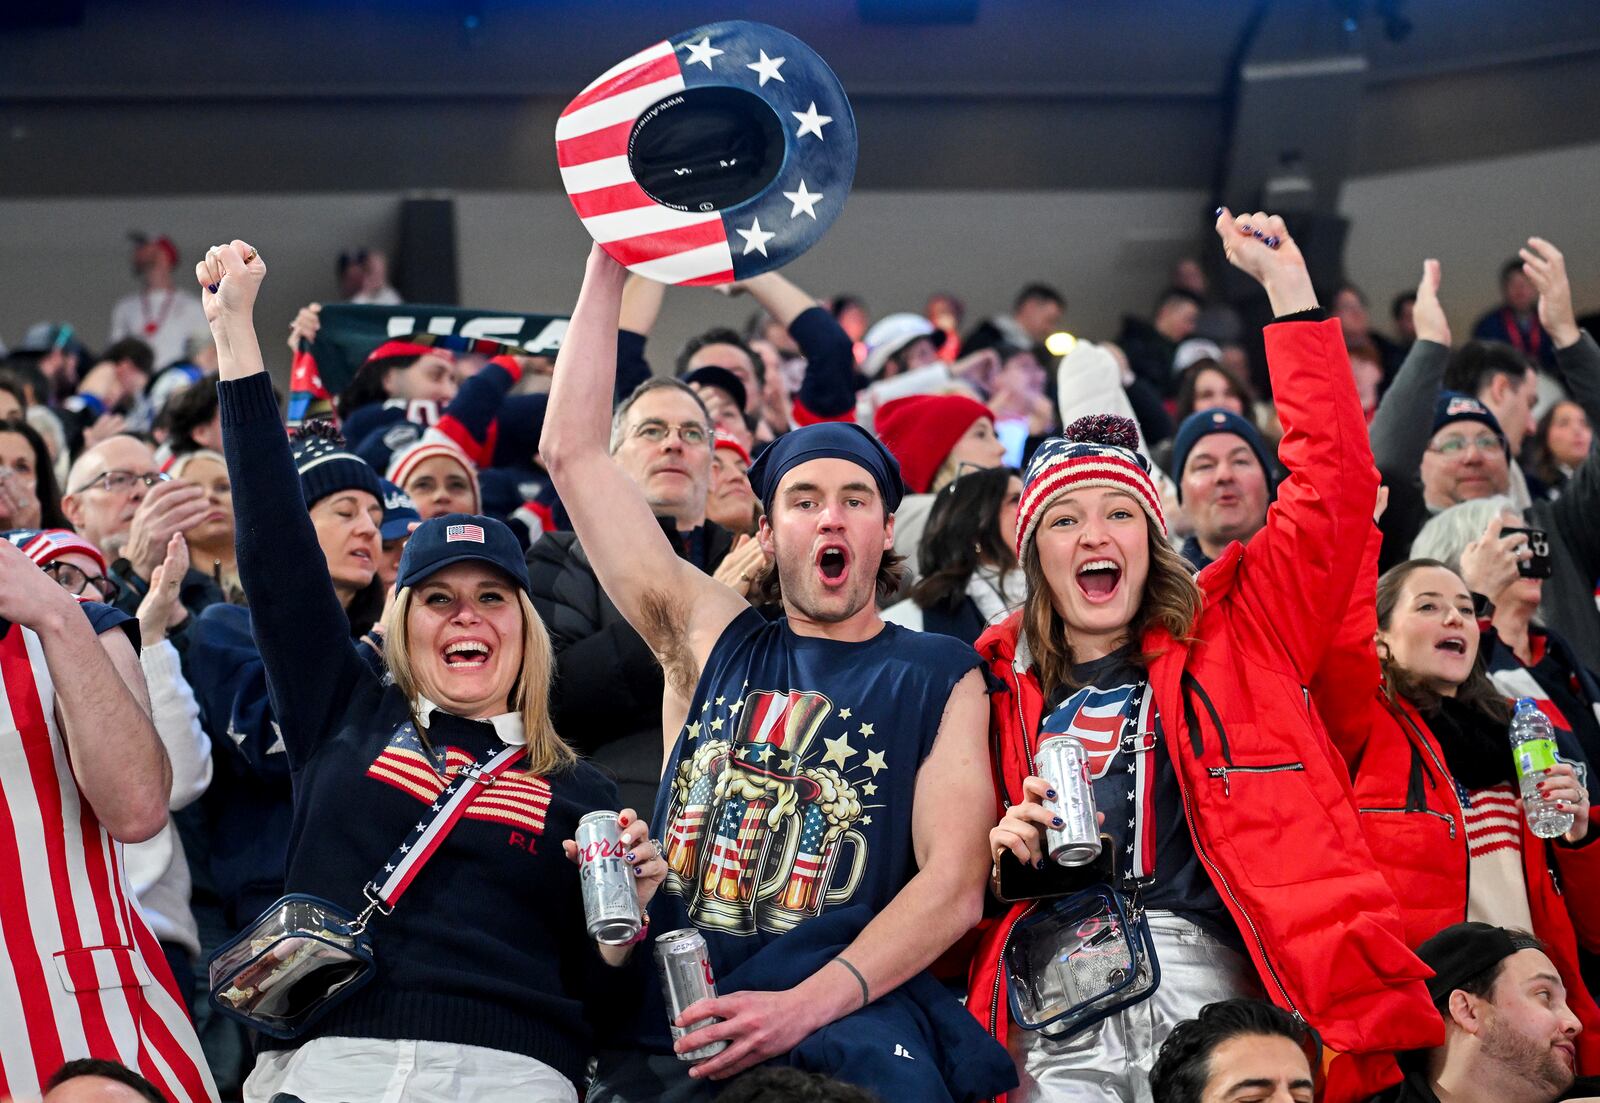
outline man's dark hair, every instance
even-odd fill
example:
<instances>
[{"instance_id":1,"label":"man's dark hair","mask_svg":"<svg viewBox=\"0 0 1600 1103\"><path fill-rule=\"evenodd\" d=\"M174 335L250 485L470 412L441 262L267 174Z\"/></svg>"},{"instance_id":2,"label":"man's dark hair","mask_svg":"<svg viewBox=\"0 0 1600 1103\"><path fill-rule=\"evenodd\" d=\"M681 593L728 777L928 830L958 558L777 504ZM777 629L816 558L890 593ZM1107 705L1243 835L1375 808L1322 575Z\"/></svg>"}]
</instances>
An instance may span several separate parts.
<instances>
[{"instance_id":1,"label":"man's dark hair","mask_svg":"<svg viewBox=\"0 0 1600 1103\"><path fill-rule=\"evenodd\" d=\"M1499 278L1502 288L1513 273L1522 273L1525 263L1518 257L1513 257L1505 262L1500 269Z\"/></svg>"},{"instance_id":2,"label":"man's dark hair","mask_svg":"<svg viewBox=\"0 0 1600 1103\"><path fill-rule=\"evenodd\" d=\"M765 364L738 332L726 327L718 327L706 331L690 339L680 352L675 365L675 375L682 376L687 372L689 363L693 356L706 346L719 344L729 345L738 349L747 357L758 384L765 385Z\"/></svg>"},{"instance_id":3,"label":"man's dark hair","mask_svg":"<svg viewBox=\"0 0 1600 1103\"><path fill-rule=\"evenodd\" d=\"M190 451L198 446L193 437L194 431L210 422L217 414L219 402L216 386L217 376L213 373L208 373L192 384L174 393L163 406L155 425L165 431L174 452Z\"/></svg>"},{"instance_id":4,"label":"man's dark hair","mask_svg":"<svg viewBox=\"0 0 1600 1103\"><path fill-rule=\"evenodd\" d=\"M119 362L125 360L130 361L141 374L149 376L154 368L154 352L150 345L136 337L128 337L115 342L103 352L100 358L102 362Z\"/></svg>"},{"instance_id":5,"label":"man's dark hair","mask_svg":"<svg viewBox=\"0 0 1600 1103\"><path fill-rule=\"evenodd\" d=\"M46 1086L47 1092L71 1080L83 1077L96 1077L109 1080L132 1088L142 1097L152 1103L166 1103L165 1099L151 1083L137 1073L116 1062L100 1059L85 1058L67 1062L50 1078Z\"/></svg>"},{"instance_id":6,"label":"man's dark hair","mask_svg":"<svg viewBox=\"0 0 1600 1103\"><path fill-rule=\"evenodd\" d=\"M1050 302L1066 310L1066 301L1062 294L1054 287L1050 285L1036 282L1028 284L1019 291L1013 303L1013 313L1019 310L1029 302L1039 301Z\"/></svg>"},{"instance_id":7,"label":"man's dark hair","mask_svg":"<svg viewBox=\"0 0 1600 1103\"><path fill-rule=\"evenodd\" d=\"M1416 302L1417 296L1415 291L1405 291L1396 295L1391 302L1390 311L1391 319L1398 322L1405 307Z\"/></svg>"},{"instance_id":8,"label":"man's dark hair","mask_svg":"<svg viewBox=\"0 0 1600 1103\"><path fill-rule=\"evenodd\" d=\"M1197 308L1204 308L1204 301L1197 295L1185 288L1174 286L1170 286L1162 291L1155 303L1153 314L1158 314L1169 305L1180 301L1193 304Z\"/></svg>"},{"instance_id":9,"label":"man's dark hair","mask_svg":"<svg viewBox=\"0 0 1600 1103\"><path fill-rule=\"evenodd\" d=\"M1516 385L1521 385L1530 365L1527 359L1511 345L1502 342L1474 340L1466 343L1452 354L1445 370L1443 388L1476 397L1499 376L1509 376Z\"/></svg>"},{"instance_id":10,"label":"man's dark hair","mask_svg":"<svg viewBox=\"0 0 1600 1103\"><path fill-rule=\"evenodd\" d=\"M1209 1079L1212 1053L1224 1043L1240 1036L1281 1036L1293 1041L1306 1055L1313 1074L1320 1064L1320 1045L1308 1027L1287 1012L1264 1000L1235 998L1209 1004L1201 1008L1196 1018L1179 1023L1163 1043L1150 1075L1150 1087L1155 1103L1200 1103Z\"/></svg>"},{"instance_id":11,"label":"man's dark hair","mask_svg":"<svg viewBox=\"0 0 1600 1103\"><path fill-rule=\"evenodd\" d=\"M765 1067L754 1069L732 1081L717 1097L720 1103L879 1103L878 1097L862 1088L817 1074L789 1067Z\"/></svg>"}]
</instances>

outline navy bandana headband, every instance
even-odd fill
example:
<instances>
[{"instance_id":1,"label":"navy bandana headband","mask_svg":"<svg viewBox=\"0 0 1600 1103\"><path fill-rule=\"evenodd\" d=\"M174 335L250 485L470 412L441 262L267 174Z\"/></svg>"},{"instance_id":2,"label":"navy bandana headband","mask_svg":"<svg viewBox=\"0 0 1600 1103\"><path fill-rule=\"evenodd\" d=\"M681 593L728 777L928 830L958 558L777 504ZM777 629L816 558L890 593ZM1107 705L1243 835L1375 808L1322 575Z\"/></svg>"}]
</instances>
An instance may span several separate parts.
<instances>
[{"instance_id":1,"label":"navy bandana headband","mask_svg":"<svg viewBox=\"0 0 1600 1103\"><path fill-rule=\"evenodd\" d=\"M855 423L829 422L802 427L779 437L761 453L749 471L750 482L767 513L771 514L773 500L784 475L798 465L820 458L839 458L860 466L871 475L884 501L886 514L893 514L902 500L904 489L899 466L893 455L871 433Z\"/></svg>"}]
</instances>

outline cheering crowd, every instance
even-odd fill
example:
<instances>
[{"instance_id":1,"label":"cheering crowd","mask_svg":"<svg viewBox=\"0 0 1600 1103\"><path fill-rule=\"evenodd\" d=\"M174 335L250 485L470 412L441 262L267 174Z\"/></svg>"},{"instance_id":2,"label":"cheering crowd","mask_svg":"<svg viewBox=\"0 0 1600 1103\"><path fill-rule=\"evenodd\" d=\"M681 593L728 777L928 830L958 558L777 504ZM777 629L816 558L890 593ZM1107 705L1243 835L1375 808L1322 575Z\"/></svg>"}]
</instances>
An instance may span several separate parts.
<instances>
[{"instance_id":1,"label":"cheering crowd","mask_svg":"<svg viewBox=\"0 0 1600 1103\"><path fill-rule=\"evenodd\" d=\"M312 303L289 323L291 429L265 364L284 322L254 312L269 258L237 239L207 251L187 292L166 237L135 242L142 291L117 305L109 347L96 358L65 324L30 329L0 372L0 673L9 725L0 742L0 1097L297 1103L776 1100L1412 1100L1544 1102L1599 1094L1600 874L1586 773L1600 751L1600 347L1578 321L1561 251L1535 236L1502 271L1503 297L1466 341L1453 341L1432 259L1381 335L1358 287L1316 288L1282 218L1217 211L1220 251L1271 307L1259 346L1194 261L1112 340L1062 339L1068 303L1049 285L1025 286L1009 314L967 323L954 295L875 319L849 295L826 304L774 272L729 287L756 306L745 330L711 329L677 351L649 345L667 293L594 249L555 361L519 345L401 333L369 344L348 381L319 392L329 312ZM327 933L294 946L345 971L314 1003L251 1019L247 975L207 964L260 950L285 908ZM597 942L585 920L579 822L608 813L644 922L629 942ZM676 1007L651 962L660 935L697 931L720 996ZM1042 763L1074 740L1099 839L1091 861L1062 865L1051 839L1083 810ZM342 294L369 305L396 302L380 253L341 256ZM1555 753L1518 762L1508 732L1525 699L1553 732ZM1534 833L1535 801L1560 829Z\"/></svg>"}]
</instances>

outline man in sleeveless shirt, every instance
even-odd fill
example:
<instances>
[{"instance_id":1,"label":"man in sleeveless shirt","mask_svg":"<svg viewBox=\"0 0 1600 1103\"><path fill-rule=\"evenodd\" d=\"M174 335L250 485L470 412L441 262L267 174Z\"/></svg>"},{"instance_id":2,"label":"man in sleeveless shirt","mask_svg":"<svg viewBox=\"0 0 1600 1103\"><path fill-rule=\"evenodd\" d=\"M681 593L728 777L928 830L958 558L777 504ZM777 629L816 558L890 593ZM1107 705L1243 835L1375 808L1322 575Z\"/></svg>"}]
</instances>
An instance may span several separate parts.
<instances>
[{"instance_id":1,"label":"man in sleeveless shirt","mask_svg":"<svg viewBox=\"0 0 1600 1103\"><path fill-rule=\"evenodd\" d=\"M655 1053L605 1054L591 1099L709 1099L708 1084L773 1058L881 1088L888 1069L919 1099L939 1099L943 1084L921 1085L953 1040L932 1044L895 1032L893 1007L933 982L921 972L978 921L987 872L986 831L992 814L985 686L972 649L952 639L910 633L880 620L874 596L895 584L892 514L904 490L893 456L860 427L836 423L811 426L778 438L751 470L752 483L767 510L757 537L775 563L763 586L782 603L783 617L770 621L739 594L677 559L635 485L616 465L606 447L623 269L596 247L557 365L540 451L605 590L658 656L666 673L663 718L666 768L654 818L672 869L650 917L656 933L693 925L704 935L722 995L683 1020L722 1019L679 1040L678 1052L726 1040L722 1053L690 1066L666 1050L665 1011L654 1001L641 1014L637 1040Z\"/></svg>"},{"instance_id":2,"label":"man in sleeveless shirt","mask_svg":"<svg viewBox=\"0 0 1600 1103\"><path fill-rule=\"evenodd\" d=\"M156 940L133 902L116 842L133 843L151 838L166 824L171 768L151 719L149 698L138 662L136 621L108 605L78 602L9 541L0 541L0 827L0 1098L35 1098L66 1061L91 1057L118 1062L141 1073L175 1103L200 1103L218 1098L196 1038Z\"/></svg>"}]
</instances>

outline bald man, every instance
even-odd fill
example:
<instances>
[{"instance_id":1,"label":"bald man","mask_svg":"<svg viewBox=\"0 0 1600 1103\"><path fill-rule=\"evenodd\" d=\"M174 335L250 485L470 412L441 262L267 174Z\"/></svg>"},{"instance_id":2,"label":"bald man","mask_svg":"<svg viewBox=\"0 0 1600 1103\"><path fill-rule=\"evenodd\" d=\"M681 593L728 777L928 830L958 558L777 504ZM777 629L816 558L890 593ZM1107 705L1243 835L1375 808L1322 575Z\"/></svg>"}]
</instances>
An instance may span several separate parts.
<instances>
[{"instance_id":1,"label":"bald man","mask_svg":"<svg viewBox=\"0 0 1600 1103\"><path fill-rule=\"evenodd\" d=\"M158 470L152 448L133 436L117 435L85 451L71 467L61 508L78 533L101 549L111 564L110 575L120 587L114 605L133 614L149 588L151 575L163 559L173 534L183 532L204 520L212 508L202 487L172 479ZM180 585L180 601L192 616L222 599L222 592L210 576L191 567ZM182 651L181 633L187 629L187 620L172 635L175 644Z\"/></svg>"}]
</instances>

